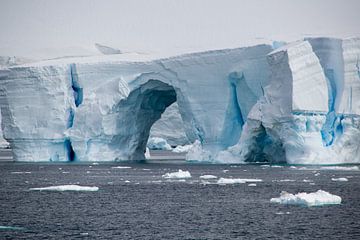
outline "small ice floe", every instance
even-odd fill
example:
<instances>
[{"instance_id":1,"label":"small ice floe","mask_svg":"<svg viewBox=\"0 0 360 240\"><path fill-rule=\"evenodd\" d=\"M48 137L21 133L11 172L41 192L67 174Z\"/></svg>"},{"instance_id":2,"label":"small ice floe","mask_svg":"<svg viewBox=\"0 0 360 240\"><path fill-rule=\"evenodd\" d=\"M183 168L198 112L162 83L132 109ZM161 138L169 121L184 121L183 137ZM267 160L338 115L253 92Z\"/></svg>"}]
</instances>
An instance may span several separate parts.
<instances>
[{"instance_id":1,"label":"small ice floe","mask_svg":"<svg viewBox=\"0 0 360 240\"><path fill-rule=\"evenodd\" d=\"M230 170L223 170L224 173L226 173Z\"/></svg>"},{"instance_id":2,"label":"small ice floe","mask_svg":"<svg viewBox=\"0 0 360 240\"><path fill-rule=\"evenodd\" d=\"M316 176L316 177L321 175L319 174L321 173L315 173L314 176Z\"/></svg>"},{"instance_id":3,"label":"small ice floe","mask_svg":"<svg viewBox=\"0 0 360 240\"><path fill-rule=\"evenodd\" d=\"M303 192L295 194L287 193L289 192L283 191L281 192L280 197L276 198L271 198L269 202L276 203L294 205L316 206L331 205L337 204L341 204L341 197L334 195L322 190L318 190L317 192L309 193Z\"/></svg>"},{"instance_id":4,"label":"small ice floe","mask_svg":"<svg viewBox=\"0 0 360 240\"><path fill-rule=\"evenodd\" d=\"M66 174L70 173L71 172L64 171L61 173Z\"/></svg>"},{"instance_id":5,"label":"small ice floe","mask_svg":"<svg viewBox=\"0 0 360 240\"><path fill-rule=\"evenodd\" d=\"M232 178L220 178L217 182L217 184L236 184L247 183L262 182L262 179L248 179Z\"/></svg>"},{"instance_id":6,"label":"small ice floe","mask_svg":"<svg viewBox=\"0 0 360 240\"><path fill-rule=\"evenodd\" d=\"M11 172L11 174L31 174L31 172Z\"/></svg>"},{"instance_id":7,"label":"small ice floe","mask_svg":"<svg viewBox=\"0 0 360 240\"><path fill-rule=\"evenodd\" d=\"M341 178L332 178L331 180L333 181L346 182L348 181L348 179L344 177L339 177Z\"/></svg>"},{"instance_id":8,"label":"small ice floe","mask_svg":"<svg viewBox=\"0 0 360 240\"><path fill-rule=\"evenodd\" d=\"M99 165L99 163L95 162L93 162L92 165Z\"/></svg>"},{"instance_id":9,"label":"small ice floe","mask_svg":"<svg viewBox=\"0 0 360 240\"><path fill-rule=\"evenodd\" d=\"M291 213L289 212L283 212L282 211L274 213L277 215L286 215L284 214L288 215Z\"/></svg>"},{"instance_id":10,"label":"small ice floe","mask_svg":"<svg viewBox=\"0 0 360 240\"><path fill-rule=\"evenodd\" d=\"M22 231L20 230L24 230L26 229L22 227L8 226L0 226L0 232L2 230L6 230L4 231L9 230L20 231L18 230Z\"/></svg>"},{"instance_id":11,"label":"small ice floe","mask_svg":"<svg viewBox=\"0 0 360 240\"><path fill-rule=\"evenodd\" d=\"M31 188L28 190L35 191L72 191L87 191L94 192L92 191L97 191L100 189L97 187L84 186L74 185L60 185L58 186L53 186L37 188Z\"/></svg>"},{"instance_id":12,"label":"small ice floe","mask_svg":"<svg viewBox=\"0 0 360 240\"><path fill-rule=\"evenodd\" d=\"M125 180L125 183L130 183L130 181L129 180Z\"/></svg>"},{"instance_id":13,"label":"small ice floe","mask_svg":"<svg viewBox=\"0 0 360 240\"><path fill-rule=\"evenodd\" d=\"M295 182L295 180L289 179L281 179L283 180L279 180L279 182Z\"/></svg>"},{"instance_id":14,"label":"small ice floe","mask_svg":"<svg viewBox=\"0 0 360 240\"><path fill-rule=\"evenodd\" d=\"M218 177L214 175L203 175L198 178L203 179L215 179Z\"/></svg>"},{"instance_id":15,"label":"small ice floe","mask_svg":"<svg viewBox=\"0 0 360 240\"><path fill-rule=\"evenodd\" d=\"M129 166L117 166L113 167L110 168L114 169L131 169L131 167Z\"/></svg>"},{"instance_id":16,"label":"small ice floe","mask_svg":"<svg viewBox=\"0 0 360 240\"><path fill-rule=\"evenodd\" d=\"M283 168L283 166L277 165L271 165L271 168Z\"/></svg>"},{"instance_id":17,"label":"small ice floe","mask_svg":"<svg viewBox=\"0 0 360 240\"><path fill-rule=\"evenodd\" d=\"M180 169L179 168L178 172L165 173L165 174L161 176L164 178L170 178L168 179L177 178L191 178L191 175L189 171L184 171Z\"/></svg>"},{"instance_id":18,"label":"small ice floe","mask_svg":"<svg viewBox=\"0 0 360 240\"><path fill-rule=\"evenodd\" d=\"M314 182L312 180L308 179L304 179L303 182L308 182L306 183Z\"/></svg>"},{"instance_id":19,"label":"small ice floe","mask_svg":"<svg viewBox=\"0 0 360 240\"><path fill-rule=\"evenodd\" d=\"M249 187L253 187L257 186L257 184L253 183L248 184Z\"/></svg>"}]
</instances>

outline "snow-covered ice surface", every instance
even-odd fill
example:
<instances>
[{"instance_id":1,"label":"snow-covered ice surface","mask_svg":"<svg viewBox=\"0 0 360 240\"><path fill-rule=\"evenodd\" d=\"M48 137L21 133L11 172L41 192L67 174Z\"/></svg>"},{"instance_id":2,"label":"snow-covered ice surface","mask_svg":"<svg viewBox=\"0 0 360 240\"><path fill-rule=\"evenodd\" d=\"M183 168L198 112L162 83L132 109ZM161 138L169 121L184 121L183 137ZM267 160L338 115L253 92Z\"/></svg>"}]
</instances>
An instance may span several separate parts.
<instances>
[{"instance_id":1,"label":"snow-covered ice surface","mask_svg":"<svg viewBox=\"0 0 360 240\"><path fill-rule=\"evenodd\" d=\"M57 186L42 187L36 188L31 188L28 190L35 191L73 191L87 191L92 192L97 191L100 189L97 187L88 186L70 185L61 185Z\"/></svg>"},{"instance_id":2,"label":"snow-covered ice surface","mask_svg":"<svg viewBox=\"0 0 360 240\"><path fill-rule=\"evenodd\" d=\"M190 145L179 145L172 150L172 152L177 153L186 153L192 148L192 144L188 144Z\"/></svg>"},{"instance_id":3,"label":"snow-covered ice surface","mask_svg":"<svg viewBox=\"0 0 360 240\"><path fill-rule=\"evenodd\" d=\"M152 127L169 108L168 120L172 123L166 126L160 122L157 130L165 133L163 137L176 144L186 140L194 144L188 150L186 160L219 163L237 163L267 161L274 163L307 164L339 164L360 162L360 101L360 78L359 69L360 39L309 38L294 42L271 45L265 44L240 48L211 51L174 56L159 54L149 54L129 53L56 59L10 67L0 70L0 91L3 134L10 144L16 161L113 161L145 159L146 146Z\"/></svg>"},{"instance_id":4,"label":"snow-covered ice surface","mask_svg":"<svg viewBox=\"0 0 360 240\"><path fill-rule=\"evenodd\" d=\"M166 174L162 175L163 178L174 179L178 179L191 178L191 175L189 171L184 171L180 169L176 172L164 173Z\"/></svg>"},{"instance_id":5,"label":"snow-covered ice surface","mask_svg":"<svg viewBox=\"0 0 360 240\"><path fill-rule=\"evenodd\" d=\"M295 194L293 194L283 191L281 192L280 197L276 198L271 198L270 202L275 203L286 204L295 205L316 206L330 205L341 204L342 199L339 196L331 194L327 192L322 190L318 190L318 191L311 193L307 193L303 192Z\"/></svg>"}]
</instances>

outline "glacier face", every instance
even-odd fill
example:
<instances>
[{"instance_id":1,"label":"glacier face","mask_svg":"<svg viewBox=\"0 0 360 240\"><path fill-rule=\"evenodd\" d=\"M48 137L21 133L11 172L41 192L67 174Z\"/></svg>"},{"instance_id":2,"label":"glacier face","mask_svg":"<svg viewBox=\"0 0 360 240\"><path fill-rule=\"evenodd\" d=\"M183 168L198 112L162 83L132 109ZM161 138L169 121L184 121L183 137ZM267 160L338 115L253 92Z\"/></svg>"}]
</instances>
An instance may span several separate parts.
<instances>
[{"instance_id":1,"label":"glacier face","mask_svg":"<svg viewBox=\"0 0 360 240\"><path fill-rule=\"evenodd\" d=\"M162 58L148 56L110 55L93 58L73 58L53 60L13 67L0 71L3 126L4 135L11 145L16 159L20 161L94 161L143 160L151 128L165 112L170 120L175 119L169 126L156 126L167 136L179 136L178 131L184 131L183 139L173 139L177 144L181 141L195 142L187 157L188 160L215 162L230 162L263 161L297 163L337 163L360 162L360 73L359 68L360 40L356 38L351 39L313 38L286 44L266 45L189 54L174 57ZM180 116L172 109L177 105Z\"/></svg>"}]
</instances>

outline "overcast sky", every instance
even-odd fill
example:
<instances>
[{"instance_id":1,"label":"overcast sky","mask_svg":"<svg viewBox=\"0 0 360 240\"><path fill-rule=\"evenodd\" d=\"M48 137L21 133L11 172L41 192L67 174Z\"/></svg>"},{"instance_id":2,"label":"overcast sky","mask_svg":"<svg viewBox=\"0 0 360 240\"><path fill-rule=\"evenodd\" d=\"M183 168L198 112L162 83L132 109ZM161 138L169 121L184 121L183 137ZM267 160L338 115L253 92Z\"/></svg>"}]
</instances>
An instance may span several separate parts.
<instances>
[{"instance_id":1,"label":"overcast sky","mask_svg":"<svg viewBox=\"0 0 360 240\"><path fill-rule=\"evenodd\" d=\"M204 0L188 0L184 1L160 0L120 0L116 1L62 0L0 0L0 55L47 56L54 56L58 54L80 54L91 51L95 42L119 48L124 51L175 52L233 47L252 44L263 39L293 40L310 35L321 35L342 37L355 36L360 36L359 16L360 12L360 0Z\"/></svg>"}]
</instances>

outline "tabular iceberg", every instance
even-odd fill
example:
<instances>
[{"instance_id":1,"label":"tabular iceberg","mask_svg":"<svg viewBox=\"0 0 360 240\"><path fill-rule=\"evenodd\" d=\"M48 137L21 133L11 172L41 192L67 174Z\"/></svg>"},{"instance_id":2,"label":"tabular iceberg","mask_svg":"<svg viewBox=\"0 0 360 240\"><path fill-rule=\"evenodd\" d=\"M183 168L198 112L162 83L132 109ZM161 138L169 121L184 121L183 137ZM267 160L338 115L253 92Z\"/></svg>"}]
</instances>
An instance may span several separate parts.
<instances>
[{"instance_id":1,"label":"tabular iceberg","mask_svg":"<svg viewBox=\"0 0 360 240\"><path fill-rule=\"evenodd\" d=\"M1 110L4 136L13 149L15 158L20 161L104 161L145 159L144 154L152 125L158 120L167 108L176 102L182 121L181 125L188 141L196 143L190 151L187 160L218 162L231 162L262 161L300 163L337 163L360 162L360 72L359 68L360 38L351 39L313 38L286 44L276 45L277 49L265 44L250 47L203 52L171 57L142 55L131 53L91 57L59 59L12 67L0 71Z\"/></svg>"}]
</instances>

